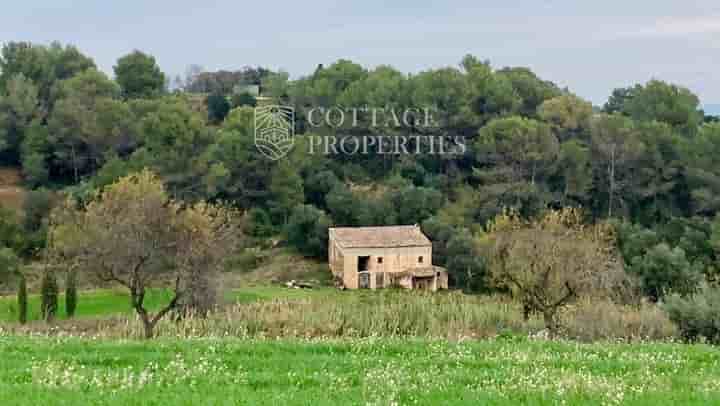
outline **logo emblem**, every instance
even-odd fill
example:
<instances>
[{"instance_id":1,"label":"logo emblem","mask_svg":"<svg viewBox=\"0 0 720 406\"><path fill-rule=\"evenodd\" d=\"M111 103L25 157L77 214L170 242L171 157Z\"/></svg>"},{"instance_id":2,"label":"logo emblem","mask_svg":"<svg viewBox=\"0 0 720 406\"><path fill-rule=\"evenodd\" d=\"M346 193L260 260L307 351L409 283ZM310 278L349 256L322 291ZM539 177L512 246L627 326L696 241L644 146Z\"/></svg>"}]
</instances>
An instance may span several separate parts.
<instances>
[{"instance_id":1,"label":"logo emblem","mask_svg":"<svg viewBox=\"0 0 720 406\"><path fill-rule=\"evenodd\" d=\"M285 156L292 148L294 143L294 108L287 106L274 105L256 107L254 113L255 135L255 145L262 154L273 160L278 160Z\"/></svg>"}]
</instances>

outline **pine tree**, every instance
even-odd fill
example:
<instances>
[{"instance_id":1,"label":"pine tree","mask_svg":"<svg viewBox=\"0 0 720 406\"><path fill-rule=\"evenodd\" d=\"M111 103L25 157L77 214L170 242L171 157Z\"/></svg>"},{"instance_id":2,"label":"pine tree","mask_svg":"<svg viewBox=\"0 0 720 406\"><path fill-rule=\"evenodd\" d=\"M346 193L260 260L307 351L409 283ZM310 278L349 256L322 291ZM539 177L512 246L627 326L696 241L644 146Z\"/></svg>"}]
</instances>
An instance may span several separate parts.
<instances>
[{"instance_id":1,"label":"pine tree","mask_svg":"<svg viewBox=\"0 0 720 406\"><path fill-rule=\"evenodd\" d=\"M41 284L41 308L42 316L47 322L51 322L57 314L58 302L58 286L56 278L52 271L46 271Z\"/></svg>"}]
</instances>

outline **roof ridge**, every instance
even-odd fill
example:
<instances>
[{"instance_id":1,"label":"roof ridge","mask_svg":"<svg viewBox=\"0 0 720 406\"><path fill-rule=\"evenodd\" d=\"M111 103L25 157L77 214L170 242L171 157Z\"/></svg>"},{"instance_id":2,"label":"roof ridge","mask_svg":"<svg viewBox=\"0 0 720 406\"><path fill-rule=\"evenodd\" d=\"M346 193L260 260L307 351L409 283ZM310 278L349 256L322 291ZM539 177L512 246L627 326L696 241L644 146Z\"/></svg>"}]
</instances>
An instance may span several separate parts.
<instances>
[{"instance_id":1,"label":"roof ridge","mask_svg":"<svg viewBox=\"0 0 720 406\"><path fill-rule=\"evenodd\" d=\"M431 245L431 241L427 238L418 225L397 225L395 226L373 226L351 227L329 227L332 232L332 237L341 247L350 248L371 248L394 247L424 246Z\"/></svg>"}]
</instances>

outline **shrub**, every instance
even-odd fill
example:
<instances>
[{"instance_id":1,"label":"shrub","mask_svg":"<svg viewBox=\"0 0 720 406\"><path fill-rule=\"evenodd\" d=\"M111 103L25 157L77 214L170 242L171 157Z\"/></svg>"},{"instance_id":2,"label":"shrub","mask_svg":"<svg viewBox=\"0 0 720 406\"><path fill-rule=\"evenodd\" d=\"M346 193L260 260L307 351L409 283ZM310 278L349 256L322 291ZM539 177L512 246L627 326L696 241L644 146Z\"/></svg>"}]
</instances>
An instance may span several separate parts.
<instances>
[{"instance_id":1,"label":"shrub","mask_svg":"<svg viewBox=\"0 0 720 406\"><path fill-rule=\"evenodd\" d=\"M618 339L625 339L658 340L676 337L677 329L663 310L656 304L644 301L637 305L620 305L609 300L583 299L562 315L565 336L583 341Z\"/></svg>"},{"instance_id":2,"label":"shrub","mask_svg":"<svg viewBox=\"0 0 720 406\"><path fill-rule=\"evenodd\" d=\"M5 246L0 249L0 288L4 284L8 282L17 274L20 262L14 250Z\"/></svg>"},{"instance_id":3,"label":"shrub","mask_svg":"<svg viewBox=\"0 0 720 406\"><path fill-rule=\"evenodd\" d=\"M21 225L14 211L5 207L0 205L0 247L6 247L12 249L17 252L20 252L24 248L26 243Z\"/></svg>"},{"instance_id":4,"label":"shrub","mask_svg":"<svg viewBox=\"0 0 720 406\"><path fill-rule=\"evenodd\" d=\"M225 96L221 94L210 94L206 100L208 112L208 118L210 122L217 123L221 123L226 117L230 110L230 104Z\"/></svg>"},{"instance_id":5,"label":"shrub","mask_svg":"<svg viewBox=\"0 0 720 406\"><path fill-rule=\"evenodd\" d=\"M485 279L487 270L485 262L479 254L472 236L467 230L461 230L451 237L447 244L447 261L446 266L452 282L456 288L460 288L468 292L475 292L485 289Z\"/></svg>"},{"instance_id":6,"label":"shrub","mask_svg":"<svg viewBox=\"0 0 720 406\"><path fill-rule=\"evenodd\" d=\"M326 202L327 195L341 182L335 174L335 173L329 170L325 170L309 175L304 185L304 190L306 198L306 202L322 209L327 209Z\"/></svg>"},{"instance_id":7,"label":"shrub","mask_svg":"<svg viewBox=\"0 0 720 406\"><path fill-rule=\"evenodd\" d=\"M720 343L720 289L715 287L704 286L699 292L692 296L684 298L676 294L667 297L664 306L665 311L668 313L670 320L677 324L683 338L688 341L694 341L701 338L715 344Z\"/></svg>"},{"instance_id":8,"label":"shrub","mask_svg":"<svg viewBox=\"0 0 720 406\"><path fill-rule=\"evenodd\" d=\"M241 92L243 93L236 94L232 96L232 107L235 108L244 106L255 107L257 104L257 100L252 94L245 92Z\"/></svg>"},{"instance_id":9,"label":"shrub","mask_svg":"<svg viewBox=\"0 0 720 406\"><path fill-rule=\"evenodd\" d=\"M267 238L274 234L275 231L273 227L271 219L268 213L261 208L252 208L247 213L243 229L249 236L260 238Z\"/></svg>"},{"instance_id":10,"label":"shrub","mask_svg":"<svg viewBox=\"0 0 720 406\"><path fill-rule=\"evenodd\" d=\"M24 217L23 220L23 226L26 231L31 233L39 231L43 225L43 221L47 218L53 206L53 193L45 189L38 189L28 193L24 201L23 206Z\"/></svg>"},{"instance_id":11,"label":"shrub","mask_svg":"<svg viewBox=\"0 0 720 406\"><path fill-rule=\"evenodd\" d=\"M702 277L702 272L698 267L688 261L684 250L678 247L672 248L666 243L660 243L650 250L642 257L635 257L629 270L638 276L641 282L643 293L655 301L660 299L670 292L685 294L692 293L697 287Z\"/></svg>"},{"instance_id":12,"label":"shrub","mask_svg":"<svg viewBox=\"0 0 720 406\"><path fill-rule=\"evenodd\" d=\"M46 158L44 154L33 152L23 156L22 161L23 173L25 181L29 186L33 187L47 183L49 178L49 171L47 167Z\"/></svg>"},{"instance_id":13,"label":"shrub","mask_svg":"<svg viewBox=\"0 0 720 406\"><path fill-rule=\"evenodd\" d=\"M286 228L288 242L295 247L301 252L310 256L323 257L327 255L328 233L328 229L331 224L330 220L324 212L311 205L298 205L293 210Z\"/></svg>"},{"instance_id":14,"label":"shrub","mask_svg":"<svg viewBox=\"0 0 720 406\"><path fill-rule=\"evenodd\" d=\"M233 257L230 261L228 265L229 270L237 270L241 272L248 272L256 269L260 264L262 260L262 256L260 254L260 250L250 248L245 250Z\"/></svg>"}]
</instances>

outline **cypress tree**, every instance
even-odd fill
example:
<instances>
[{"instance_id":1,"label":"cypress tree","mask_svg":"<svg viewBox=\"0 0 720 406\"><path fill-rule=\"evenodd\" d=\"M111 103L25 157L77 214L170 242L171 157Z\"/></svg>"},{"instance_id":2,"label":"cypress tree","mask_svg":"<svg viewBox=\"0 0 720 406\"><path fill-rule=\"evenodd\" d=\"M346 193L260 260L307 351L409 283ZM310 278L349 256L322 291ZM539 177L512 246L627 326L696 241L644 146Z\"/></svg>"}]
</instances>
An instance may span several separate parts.
<instances>
[{"instance_id":1,"label":"cypress tree","mask_svg":"<svg viewBox=\"0 0 720 406\"><path fill-rule=\"evenodd\" d=\"M68 318L72 318L74 316L77 304L77 276L75 271L76 270L72 269L67 272L65 299L66 314Z\"/></svg>"},{"instance_id":2,"label":"cypress tree","mask_svg":"<svg viewBox=\"0 0 720 406\"><path fill-rule=\"evenodd\" d=\"M25 276L21 274L19 278L19 283L17 297L18 301L19 317L19 322L24 325L27 321L28 312L27 291L27 286Z\"/></svg>"},{"instance_id":3,"label":"cypress tree","mask_svg":"<svg viewBox=\"0 0 720 406\"><path fill-rule=\"evenodd\" d=\"M58 304L58 290L59 290L56 278L53 271L46 271L41 284L41 301L42 299L41 308L42 316L47 322L51 322L54 318L57 312Z\"/></svg>"}]
</instances>

